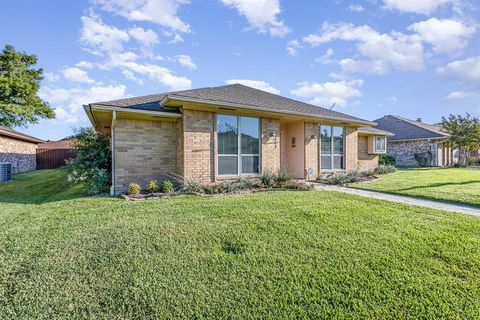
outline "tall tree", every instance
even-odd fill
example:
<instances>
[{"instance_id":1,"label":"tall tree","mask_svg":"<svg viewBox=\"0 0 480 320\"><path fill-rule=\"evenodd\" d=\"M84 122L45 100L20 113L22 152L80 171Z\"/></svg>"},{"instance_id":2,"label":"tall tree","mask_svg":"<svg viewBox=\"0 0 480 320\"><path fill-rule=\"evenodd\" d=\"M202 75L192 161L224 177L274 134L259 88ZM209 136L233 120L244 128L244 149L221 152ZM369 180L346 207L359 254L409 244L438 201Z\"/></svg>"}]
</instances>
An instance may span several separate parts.
<instances>
[{"instance_id":1,"label":"tall tree","mask_svg":"<svg viewBox=\"0 0 480 320\"><path fill-rule=\"evenodd\" d=\"M21 126L25 126L29 123L37 123L41 118L48 119L54 118L55 114L48 104L39 97L38 93L40 86L40 82L43 78L43 69L33 67L37 62L37 56L15 51L14 47L7 44L0 54L0 125L8 127Z\"/></svg>"},{"instance_id":2,"label":"tall tree","mask_svg":"<svg viewBox=\"0 0 480 320\"><path fill-rule=\"evenodd\" d=\"M466 116L450 114L448 117L442 117L442 122L439 124L450 134L450 138L453 146L458 148L462 151L464 155L463 159L464 165L468 165L470 154L472 151L476 151L480 149L480 121L478 118L474 117L467 113Z\"/></svg>"}]
</instances>

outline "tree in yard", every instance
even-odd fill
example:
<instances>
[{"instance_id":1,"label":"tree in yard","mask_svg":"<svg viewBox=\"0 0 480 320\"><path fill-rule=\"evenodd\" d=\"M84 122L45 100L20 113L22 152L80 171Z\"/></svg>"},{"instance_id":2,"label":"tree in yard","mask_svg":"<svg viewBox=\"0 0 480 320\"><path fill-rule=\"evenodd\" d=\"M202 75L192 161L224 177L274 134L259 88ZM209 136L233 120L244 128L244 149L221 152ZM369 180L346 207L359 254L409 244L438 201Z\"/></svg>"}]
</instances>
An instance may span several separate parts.
<instances>
[{"instance_id":1,"label":"tree in yard","mask_svg":"<svg viewBox=\"0 0 480 320\"><path fill-rule=\"evenodd\" d=\"M478 118L474 117L467 113L466 116L450 114L448 117L442 117L442 121L440 124L450 135L450 139L454 147L458 147L463 154L462 162L465 166L469 164L469 159L471 151L476 151L480 149L480 121Z\"/></svg>"},{"instance_id":2,"label":"tree in yard","mask_svg":"<svg viewBox=\"0 0 480 320\"><path fill-rule=\"evenodd\" d=\"M40 85L42 78L43 68L36 69L33 67L37 62L37 56L15 51L14 47L7 44L0 54L0 126L12 127L17 126L25 126L29 123L37 123L40 118L49 119L54 118L55 114L48 104L37 96Z\"/></svg>"}]
</instances>

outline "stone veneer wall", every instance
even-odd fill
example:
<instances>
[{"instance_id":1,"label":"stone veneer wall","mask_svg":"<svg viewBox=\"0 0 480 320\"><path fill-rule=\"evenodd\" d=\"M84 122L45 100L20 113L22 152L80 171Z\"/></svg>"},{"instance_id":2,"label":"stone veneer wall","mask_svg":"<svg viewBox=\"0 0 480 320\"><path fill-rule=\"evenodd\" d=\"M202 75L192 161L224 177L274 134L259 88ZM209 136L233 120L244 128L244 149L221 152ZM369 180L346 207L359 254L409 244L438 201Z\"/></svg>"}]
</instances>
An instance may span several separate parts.
<instances>
[{"instance_id":1,"label":"stone veneer wall","mask_svg":"<svg viewBox=\"0 0 480 320\"><path fill-rule=\"evenodd\" d=\"M316 123L309 123L305 122L305 135L304 139L305 143L305 169L312 168L313 172L309 177L312 181L318 176L319 160L319 142L320 124ZM315 136L315 138L311 139L312 136Z\"/></svg>"},{"instance_id":2,"label":"stone veneer wall","mask_svg":"<svg viewBox=\"0 0 480 320\"><path fill-rule=\"evenodd\" d=\"M344 152L345 156L345 170L347 171L356 170L358 163L358 129L353 127L345 127L345 148Z\"/></svg>"},{"instance_id":3,"label":"stone veneer wall","mask_svg":"<svg viewBox=\"0 0 480 320\"><path fill-rule=\"evenodd\" d=\"M115 130L115 192L123 192L127 190L129 184L133 182L138 183L144 188L147 182L153 179L162 180L167 178L172 179L171 174L177 174L178 170L177 165L177 150L178 136L177 123L168 121L155 121L124 119L117 119Z\"/></svg>"},{"instance_id":4,"label":"stone veneer wall","mask_svg":"<svg viewBox=\"0 0 480 320\"><path fill-rule=\"evenodd\" d=\"M12 164L12 173L31 171L36 169L36 154L37 144L33 143L10 138L11 137L6 137L0 136L0 162L6 162Z\"/></svg>"},{"instance_id":5,"label":"stone veneer wall","mask_svg":"<svg viewBox=\"0 0 480 320\"><path fill-rule=\"evenodd\" d=\"M379 156L375 154L369 154L368 151L368 137L366 136L359 136L358 139L358 170L363 171L372 171L379 166L378 165Z\"/></svg>"},{"instance_id":6,"label":"stone veneer wall","mask_svg":"<svg viewBox=\"0 0 480 320\"><path fill-rule=\"evenodd\" d=\"M414 156L417 153L421 153L426 152L430 150L430 144L428 141L394 142L388 141L387 146L387 153L395 157L396 159L396 166L413 167L419 166Z\"/></svg>"},{"instance_id":7,"label":"stone veneer wall","mask_svg":"<svg viewBox=\"0 0 480 320\"><path fill-rule=\"evenodd\" d=\"M281 156L280 151L280 122L278 119L266 118L261 118L261 134L262 138L261 155L261 171L265 172L266 170L274 172L280 169ZM270 137L271 132L275 132L275 137Z\"/></svg>"}]
</instances>

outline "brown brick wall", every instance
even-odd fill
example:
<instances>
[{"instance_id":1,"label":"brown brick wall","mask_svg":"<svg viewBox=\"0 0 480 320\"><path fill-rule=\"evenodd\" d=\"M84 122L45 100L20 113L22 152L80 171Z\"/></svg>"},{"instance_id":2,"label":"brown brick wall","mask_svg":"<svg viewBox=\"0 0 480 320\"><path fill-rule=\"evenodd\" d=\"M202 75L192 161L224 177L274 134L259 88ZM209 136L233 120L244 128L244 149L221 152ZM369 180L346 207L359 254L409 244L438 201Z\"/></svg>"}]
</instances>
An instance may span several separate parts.
<instances>
[{"instance_id":1,"label":"brown brick wall","mask_svg":"<svg viewBox=\"0 0 480 320\"><path fill-rule=\"evenodd\" d=\"M358 132L357 128L351 127L345 127L345 151L344 149L345 157L345 170L347 171L356 170L358 165Z\"/></svg>"},{"instance_id":2,"label":"brown brick wall","mask_svg":"<svg viewBox=\"0 0 480 320\"><path fill-rule=\"evenodd\" d=\"M312 168L314 173L309 178L314 179L318 176L319 160L319 149L318 151L319 144L319 140L320 124L316 123L305 123L305 169ZM310 139L314 135L316 139Z\"/></svg>"},{"instance_id":3,"label":"brown brick wall","mask_svg":"<svg viewBox=\"0 0 480 320\"><path fill-rule=\"evenodd\" d=\"M262 172L268 171L277 172L280 168L280 121L277 119L266 118L262 118L261 121L262 149L261 147L261 168ZM275 138L270 136L271 131L275 133Z\"/></svg>"},{"instance_id":4,"label":"brown brick wall","mask_svg":"<svg viewBox=\"0 0 480 320\"><path fill-rule=\"evenodd\" d=\"M167 178L172 179L171 174L175 174L178 172L177 163L177 154L178 132L176 122L160 121L153 121L125 119L118 119L116 123L115 132L115 192L125 192L131 182L139 183L144 189L147 182L152 179L161 180Z\"/></svg>"},{"instance_id":5,"label":"brown brick wall","mask_svg":"<svg viewBox=\"0 0 480 320\"><path fill-rule=\"evenodd\" d=\"M214 149L214 141L215 115L213 112L185 109L183 111L183 125L184 129L183 133L184 149L184 177L187 179L193 179L201 181L203 183L208 183L214 181L215 174Z\"/></svg>"},{"instance_id":6,"label":"brown brick wall","mask_svg":"<svg viewBox=\"0 0 480 320\"><path fill-rule=\"evenodd\" d=\"M374 154L368 154L368 137L366 136L359 136L358 139L358 163L359 161L358 169L361 171L373 171L374 169L378 167L378 155Z\"/></svg>"},{"instance_id":7,"label":"brown brick wall","mask_svg":"<svg viewBox=\"0 0 480 320\"><path fill-rule=\"evenodd\" d=\"M0 162L6 162L12 164L12 173L22 172L34 170L36 169L36 154L37 144L27 142L7 137L0 136Z\"/></svg>"}]
</instances>

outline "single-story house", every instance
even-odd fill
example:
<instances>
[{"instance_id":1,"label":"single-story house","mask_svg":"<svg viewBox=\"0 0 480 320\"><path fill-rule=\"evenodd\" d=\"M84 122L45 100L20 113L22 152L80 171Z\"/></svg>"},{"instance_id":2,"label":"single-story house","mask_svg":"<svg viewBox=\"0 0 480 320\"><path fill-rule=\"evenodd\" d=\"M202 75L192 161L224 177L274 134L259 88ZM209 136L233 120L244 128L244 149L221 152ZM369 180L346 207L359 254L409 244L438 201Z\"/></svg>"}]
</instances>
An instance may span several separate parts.
<instances>
[{"instance_id":1,"label":"single-story house","mask_svg":"<svg viewBox=\"0 0 480 320\"><path fill-rule=\"evenodd\" d=\"M268 170L274 172L284 168L300 179L315 179L317 175L341 171L374 169L378 164L378 154L386 152L386 132L379 130L367 131L376 123L238 84L165 93L90 104L83 107L95 129L110 136L112 147L112 193L118 194L126 190L129 183L134 182L144 185L148 180L169 178L173 175L187 179L206 183L247 176L257 176Z\"/></svg>"},{"instance_id":2,"label":"single-story house","mask_svg":"<svg viewBox=\"0 0 480 320\"><path fill-rule=\"evenodd\" d=\"M458 160L458 152L453 148L449 139L449 134L443 131L440 127L422 122L422 119L412 120L398 116L390 115L385 115L384 117L374 120L377 124L375 128L388 131L395 135L388 139L387 153L395 157L397 166L409 167L426 166L438 167L449 166Z\"/></svg>"},{"instance_id":3,"label":"single-story house","mask_svg":"<svg viewBox=\"0 0 480 320\"><path fill-rule=\"evenodd\" d=\"M12 167L12 173L24 172L36 169L36 150L39 144L44 142L44 141L5 127L0 127L0 162L11 163Z\"/></svg>"}]
</instances>

